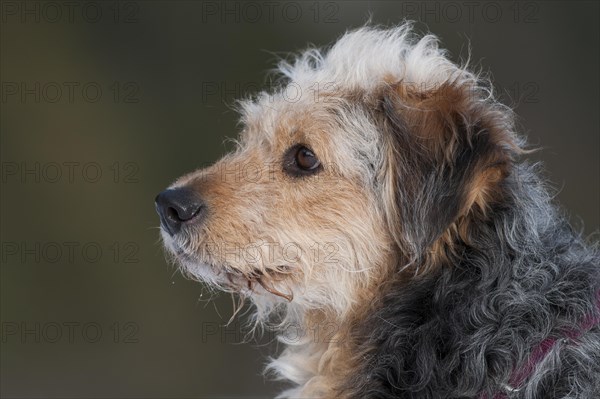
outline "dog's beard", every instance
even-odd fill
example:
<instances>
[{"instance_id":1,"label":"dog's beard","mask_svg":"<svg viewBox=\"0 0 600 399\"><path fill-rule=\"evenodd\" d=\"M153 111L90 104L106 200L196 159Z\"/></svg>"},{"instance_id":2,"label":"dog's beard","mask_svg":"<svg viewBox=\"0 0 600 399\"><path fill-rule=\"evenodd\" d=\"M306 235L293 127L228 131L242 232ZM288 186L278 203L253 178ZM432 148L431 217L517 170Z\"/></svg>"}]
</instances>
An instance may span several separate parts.
<instances>
[{"instance_id":1,"label":"dog's beard","mask_svg":"<svg viewBox=\"0 0 600 399\"><path fill-rule=\"evenodd\" d=\"M170 256L173 264L177 266L180 272L186 277L192 280L203 282L213 287L226 291L230 291L232 287L225 285L223 279L218 272L217 265L213 262L207 256L192 250L191 247L192 240L188 237L183 235L172 237L167 233L161 229L161 234L164 245Z\"/></svg>"},{"instance_id":2,"label":"dog's beard","mask_svg":"<svg viewBox=\"0 0 600 399\"><path fill-rule=\"evenodd\" d=\"M250 297L255 294L270 294L291 302L293 298L293 293L288 283L293 269L286 265L271 266L267 267L263 265L246 265L242 267L234 267L227 262L214 259L207 245L197 242L189 235L179 234L174 238L161 230L164 246L172 256L175 263L184 276L197 281L203 282L222 291L237 293L244 297Z\"/></svg>"}]
</instances>

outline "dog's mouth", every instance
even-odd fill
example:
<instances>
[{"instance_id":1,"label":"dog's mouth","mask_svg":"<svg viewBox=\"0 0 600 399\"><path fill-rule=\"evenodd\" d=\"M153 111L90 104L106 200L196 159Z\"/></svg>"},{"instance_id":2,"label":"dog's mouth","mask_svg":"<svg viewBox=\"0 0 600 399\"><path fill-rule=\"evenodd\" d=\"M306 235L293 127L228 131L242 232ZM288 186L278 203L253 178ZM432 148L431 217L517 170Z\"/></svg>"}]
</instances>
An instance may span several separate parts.
<instances>
[{"instance_id":1,"label":"dog's mouth","mask_svg":"<svg viewBox=\"0 0 600 399\"><path fill-rule=\"evenodd\" d=\"M249 292L254 292L255 283L259 285L266 291L276 296L281 297L290 302L293 300L293 293L283 293L273 285L281 281L290 274L291 267L282 265L268 271L254 268L248 273L244 273L237 270L233 272L226 272L226 276L230 283L235 285L235 280L240 278L245 281Z\"/></svg>"},{"instance_id":2,"label":"dog's mouth","mask_svg":"<svg viewBox=\"0 0 600 399\"><path fill-rule=\"evenodd\" d=\"M219 287L225 291L238 293L249 296L256 293L256 288L260 287L266 292L291 302L293 298L293 291L286 292L277 286L286 283L293 273L294 268L289 265L280 265L264 268L248 265L243 269L229 265L225 262L221 262L211 258L206 251L201 251L203 257L193 251L188 250L186 246L172 239L165 241L165 245L174 256L177 264L188 277Z\"/></svg>"}]
</instances>

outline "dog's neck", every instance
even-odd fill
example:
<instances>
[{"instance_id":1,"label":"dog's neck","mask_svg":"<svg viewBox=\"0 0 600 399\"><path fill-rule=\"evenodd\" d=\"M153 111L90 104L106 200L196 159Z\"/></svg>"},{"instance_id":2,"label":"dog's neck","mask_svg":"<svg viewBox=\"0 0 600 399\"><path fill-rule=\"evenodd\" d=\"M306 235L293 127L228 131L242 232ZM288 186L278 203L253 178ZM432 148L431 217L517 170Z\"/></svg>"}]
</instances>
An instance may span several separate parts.
<instances>
[{"instance_id":1,"label":"dog's neck","mask_svg":"<svg viewBox=\"0 0 600 399\"><path fill-rule=\"evenodd\" d=\"M274 373L280 379L292 382L295 386L281 394L280 398L315 397L335 397L335 390L343 381L339 378L351 372L356 361L353 345L353 329L371 310L381 292L381 288L398 279L409 280L409 271L397 273L398 260L389 258L389 266L376 269L381 271L368 286L356 287L353 293L354 304L340 312L339 308L306 309L292 302L288 304L286 323L293 331L283 331L278 339L287 345L281 355L267 366L267 370Z\"/></svg>"}]
</instances>

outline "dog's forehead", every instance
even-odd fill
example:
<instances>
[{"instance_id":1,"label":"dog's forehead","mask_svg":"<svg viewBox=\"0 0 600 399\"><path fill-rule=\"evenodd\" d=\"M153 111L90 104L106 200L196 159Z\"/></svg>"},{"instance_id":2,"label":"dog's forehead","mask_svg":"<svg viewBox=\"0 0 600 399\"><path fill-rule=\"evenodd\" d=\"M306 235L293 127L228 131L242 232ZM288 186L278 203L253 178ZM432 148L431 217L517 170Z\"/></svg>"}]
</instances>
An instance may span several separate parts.
<instances>
[{"instance_id":1,"label":"dog's forehead","mask_svg":"<svg viewBox=\"0 0 600 399\"><path fill-rule=\"evenodd\" d=\"M278 142L295 138L304 138L308 136L322 135L328 132L333 135L331 112L329 107L315 99L316 93L313 88L296 86L294 90L295 94L291 95L289 89L289 85L274 93L262 93L255 99L241 102L241 121L243 125L242 140L247 144L268 144L276 146Z\"/></svg>"},{"instance_id":2,"label":"dog's forehead","mask_svg":"<svg viewBox=\"0 0 600 399\"><path fill-rule=\"evenodd\" d=\"M259 144L265 144L277 147L278 143L282 142L304 140L315 141L335 141L337 145L352 144L358 140L357 135L372 141L377 139L368 116L367 106L356 101L356 94L345 91L332 84L326 85L321 82L315 82L311 84L300 84L292 82L274 93L262 93L252 100L247 100L240 102L241 120L243 127L241 138L246 145Z\"/></svg>"}]
</instances>

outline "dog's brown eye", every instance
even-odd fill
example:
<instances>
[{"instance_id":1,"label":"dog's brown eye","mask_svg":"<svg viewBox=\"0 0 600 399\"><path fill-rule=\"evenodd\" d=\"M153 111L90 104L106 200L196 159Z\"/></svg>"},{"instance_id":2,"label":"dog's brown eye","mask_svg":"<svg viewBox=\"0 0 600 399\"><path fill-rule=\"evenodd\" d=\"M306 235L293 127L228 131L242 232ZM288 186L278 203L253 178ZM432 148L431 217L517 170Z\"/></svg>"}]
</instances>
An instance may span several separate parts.
<instances>
[{"instance_id":1,"label":"dog's brown eye","mask_svg":"<svg viewBox=\"0 0 600 399\"><path fill-rule=\"evenodd\" d=\"M296 162L298 166L302 169L307 170L312 170L318 167L321 164L312 151L305 147L301 147L298 151L296 155Z\"/></svg>"},{"instance_id":2,"label":"dog's brown eye","mask_svg":"<svg viewBox=\"0 0 600 399\"><path fill-rule=\"evenodd\" d=\"M293 176L306 176L318 172L322 167L321 163L312 150L300 143L289 148L284 157L284 171Z\"/></svg>"}]
</instances>

